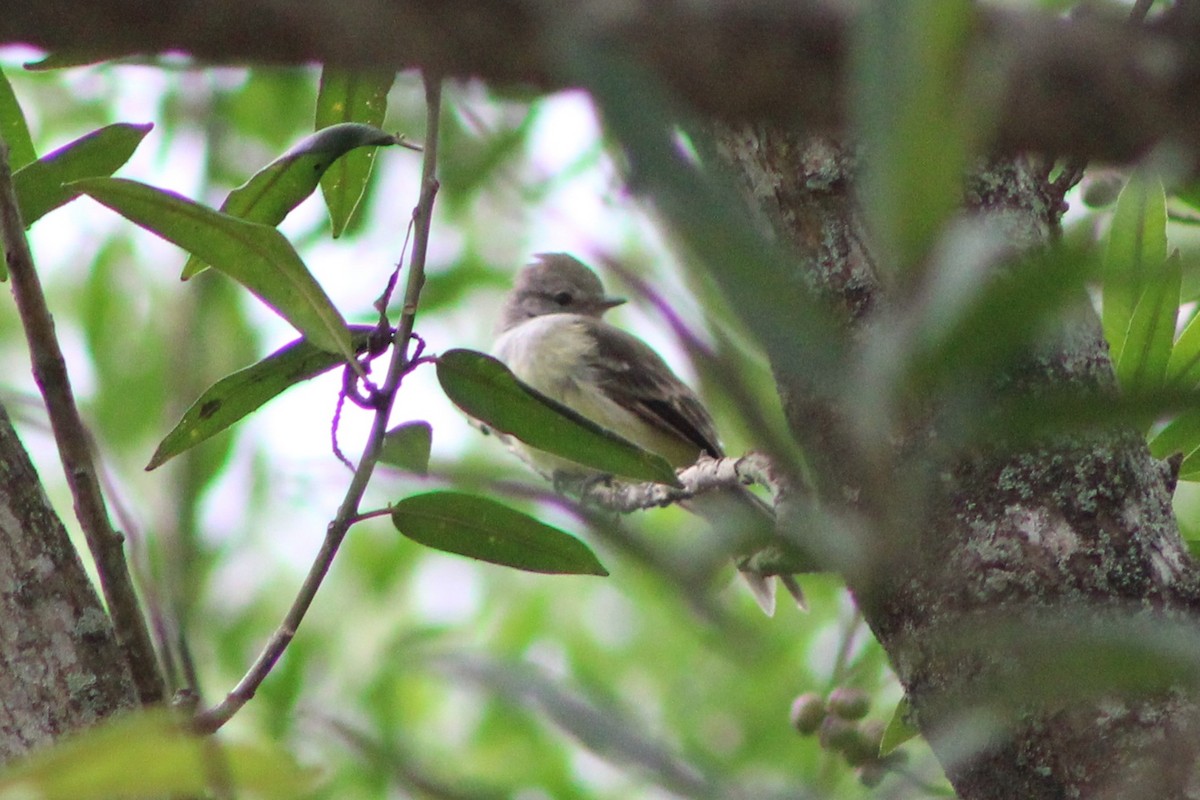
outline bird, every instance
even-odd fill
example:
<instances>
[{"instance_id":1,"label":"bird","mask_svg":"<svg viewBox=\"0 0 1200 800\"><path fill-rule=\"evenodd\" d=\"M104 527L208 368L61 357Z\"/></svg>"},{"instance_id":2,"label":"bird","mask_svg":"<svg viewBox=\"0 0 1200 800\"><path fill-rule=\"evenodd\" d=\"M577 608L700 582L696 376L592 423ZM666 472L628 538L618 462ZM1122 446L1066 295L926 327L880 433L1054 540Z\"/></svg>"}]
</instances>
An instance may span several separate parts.
<instances>
[{"instance_id":1,"label":"bird","mask_svg":"<svg viewBox=\"0 0 1200 800\"><path fill-rule=\"evenodd\" d=\"M597 273L569 253L539 253L520 271L504 302L496 326L497 337L492 352L520 381L644 449L660 455L676 469L689 467L702 457L721 458L723 453L713 418L694 391L680 379L657 352L638 337L603 320L604 314L626 300L607 295ZM593 476L595 470L519 444L521 456L546 475L581 477ZM723 490L726 512L733 498L739 508L752 508L761 521L775 518L769 506L745 488ZM774 583L759 573L741 571L756 600L768 615L774 611ZM709 514L702 509L714 499L696 498L684 506L707 518L723 515L715 507ZM784 582L803 607L798 587L793 580Z\"/></svg>"}]
</instances>

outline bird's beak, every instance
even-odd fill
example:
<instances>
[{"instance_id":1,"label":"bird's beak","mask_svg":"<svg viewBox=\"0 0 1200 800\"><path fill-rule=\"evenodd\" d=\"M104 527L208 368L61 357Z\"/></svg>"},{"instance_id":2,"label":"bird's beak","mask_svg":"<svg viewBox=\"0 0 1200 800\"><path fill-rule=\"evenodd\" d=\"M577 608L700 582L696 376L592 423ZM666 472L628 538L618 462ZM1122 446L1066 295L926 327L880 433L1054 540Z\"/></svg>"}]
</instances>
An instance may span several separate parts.
<instances>
[{"instance_id":1,"label":"bird's beak","mask_svg":"<svg viewBox=\"0 0 1200 800\"><path fill-rule=\"evenodd\" d=\"M599 307L603 310L607 310L623 304L627 302L627 298L613 297L606 297L599 301Z\"/></svg>"}]
</instances>

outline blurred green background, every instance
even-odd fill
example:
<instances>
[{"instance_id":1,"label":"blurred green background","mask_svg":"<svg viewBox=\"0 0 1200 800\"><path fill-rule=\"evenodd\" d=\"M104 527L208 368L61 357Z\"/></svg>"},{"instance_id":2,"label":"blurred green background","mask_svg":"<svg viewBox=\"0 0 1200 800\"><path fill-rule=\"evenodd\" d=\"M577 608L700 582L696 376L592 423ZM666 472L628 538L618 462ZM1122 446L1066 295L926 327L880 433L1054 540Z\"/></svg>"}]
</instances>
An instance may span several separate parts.
<instances>
[{"instance_id":1,"label":"blurred green background","mask_svg":"<svg viewBox=\"0 0 1200 800\"><path fill-rule=\"evenodd\" d=\"M870 693L873 719L888 720L900 691L839 581L826 575L804 578L810 613L783 604L774 619L765 618L727 570L713 599L727 616L710 619L690 607L676 573L648 566L629 546L550 504L539 511L592 544L612 574L608 579L530 575L425 550L380 520L355 526L297 637L254 701L226 728L229 739L277 741L323 775L317 797L600 798L859 796L868 793L842 759L790 729L789 708L796 695L853 685ZM97 439L119 527L127 533L144 593L160 618L186 640L205 702L217 701L240 677L285 611L350 477L329 450L338 376L326 376L290 390L237 427L150 473L142 471L157 443L204 387L294 339L294 331L213 270L180 284L184 254L84 197L40 220L29 234L82 404ZM694 301L657 219L624 190L586 96L504 97L461 82L446 86L440 181L426 286L416 326L434 353L454 347L488 348L498 302L516 269L535 251L567 250L598 266L613 258L651 284L703 341L715 331L744 342L720 307ZM156 126L121 174L212 204L312 130L317 70L201 70L111 64L33 73L20 68L37 54L11 49L0 60L26 115L39 156L105 123L149 121ZM372 322L371 305L396 261L418 189L420 154L393 148L379 151L368 194L346 233L334 241L317 195L293 212L281 227L350 322ZM367 509L437 485L488 486L507 480L546 494L549 488L497 443L474 432L437 389L430 366L405 381L392 423L424 418L433 424L433 460L428 478L382 469L368 495ZM69 526L69 505L12 306L0 319L3 394ZM706 535L689 515L670 509L637 513L620 524L664 563L687 563L688 548ZM637 329L692 383L701 382L657 308L637 296L613 320ZM419 79L403 74L390 91L385 128L421 142L424 113ZM941 774L920 743L909 743L911 775L887 778L894 796L923 796ZM750 447L740 416L717 384L700 385L732 454ZM353 458L363 441L369 415L348 407L338 429L339 444ZM744 354L765 399L774 393L760 355ZM611 272L604 277L612 292L632 294Z\"/></svg>"},{"instance_id":2,"label":"blurred green background","mask_svg":"<svg viewBox=\"0 0 1200 800\"><path fill-rule=\"evenodd\" d=\"M486 491L582 537L612 573L608 578L530 575L427 550L399 535L385 517L354 526L297 637L255 698L224 730L226 741L273 742L319 772L315 797L552 799L918 797L949 794L940 769L919 737L902 744L903 766L874 781L788 721L794 697L850 687L866 693L871 725L890 721L902 691L839 579L829 575L803 576L809 612L783 604L773 618L764 617L727 567L713 588L691 583L688 553L709 553L713 538L695 519L674 508L640 512L611 525L593 525L552 498L550 488L496 441L473 430L447 400L427 365L405 379L391 423L425 419L433 426L433 456L428 477L381 467L363 507L380 508L416 492L447 486ZM327 375L293 388L237 426L149 473L143 469L160 440L205 387L293 340L296 332L231 281L211 270L181 284L184 253L83 197L37 221L29 235L84 412L96 438L116 523L127 534L141 589L166 641L184 641L205 703L216 702L239 680L287 609L351 477L330 448L340 376ZM445 85L440 179L425 287L415 327L433 354L461 346L487 350L501 297L517 269L535 252L567 250L599 268L610 291L633 298L611 318L643 336L705 397L732 455L763 444L725 383L695 366L661 310L603 266L613 260L654 287L698 339L732 354L773 430L782 424L765 360L710 288L696 282L660 216L628 189L586 94L502 94L462 81ZM212 205L312 131L320 76L318 69L194 69L182 62L110 64L38 72L21 68L40 54L11 48L0 55L40 156L106 123L153 122L155 127L119 173ZM376 152L367 193L345 232L335 239L321 197L311 197L280 226L348 321L373 323L373 305L398 259L419 186L420 154L387 147ZM75 524L12 304L0 317L0 391L68 527ZM1124 175L1094 171L1073 199L1063 239L1074 245L1103 245ZM1180 322L1192 318L1200 287L1194 190L1170 186L1168 239L1180 252ZM420 78L402 73L390 89L383 128L422 142L425 111ZM337 429L339 446L354 459L370 425L368 413L347 405ZM1186 482L1175 497L1186 538L1200 532L1200 499ZM881 174L879 218L901 218L909 199ZM931 160L916 149L895 154L896 174L920 173ZM936 185L924 198L944 222ZM170 666L179 683L190 667L178 659Z\"/></svg>"}]
</instances>

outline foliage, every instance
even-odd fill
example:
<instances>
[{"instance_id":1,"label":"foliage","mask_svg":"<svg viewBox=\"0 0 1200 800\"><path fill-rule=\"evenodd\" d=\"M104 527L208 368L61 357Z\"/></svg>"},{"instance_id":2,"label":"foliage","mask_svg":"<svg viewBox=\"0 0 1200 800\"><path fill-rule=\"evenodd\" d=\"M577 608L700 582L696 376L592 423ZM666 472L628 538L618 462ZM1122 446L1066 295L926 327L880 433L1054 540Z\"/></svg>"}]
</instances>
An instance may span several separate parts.
<instances>
[{"instance_id":1,"label":"foliage","mask_svg":"<svg viewBox=\"0 0 1200 800\"><path fill-rule=\"evenodd\" d=\"M42 752L0 777L0 795L41 797L47 800L99 800L120 796L143 795L148 791L198 794L215 782L261 798L288 798L313 791L317 776L312 768L304 768L277 746L232 745L185 733L177 719L163 709L156 709L111 720Z\"/></svg>"},{"instance_id":2,"label":"foliage","mask_svg":"<svg viewBox=\"0 0 1200 800\"><path fill-rule=\"evenodd\" d=\"M982 377L1025 352L1044 323L1102 284L1103 324L1130 407L1089 409L1088 421L1134 418L1148 430L1156 455L1185 454L1181 478L1200 478L1200 421L1187 407L1200 383L1200 325L1189 318L1199 260L1188 236L1195 187L1168 187L1150 173L1133 176L1113 208L1077 211L1068 245L992 280L954 280L945 264L970 255L944 236L960 170L986 120L957 104L963 87L927 76L956 59L963 32L942 15L937 37L901 37L889 59L859 63L860 124L877 134L871 212L912 284L941 288L888 345L892 360L851 386L842 377L845 344L832 322L774 267L781 255L729 204L730 188L680 155L669 98L655 98L653 82L612 53L579 53L579 63L609 133L690 260L679 268L644 210L623 203L570 209L608 191L614 165L594 143L546 156L578 98L506 99L469 86L450 86L430 269L416 324L437 365L418 358L400 391L397 416L419 419L394 427L370 495L376 512L356 525L294 643L232 728L272 765L260 774L264 794L291 794L300 771L280 747L321 768L315 796L524 797L584 798L861 796L871 766L910 764L885 776L900 797L940 791L940 772L909 726L898 686L837 580L825 574L802 578L813 612L762 620L746 598L712 584L703 568L721 538L670 508L618 523L570 506L464 421L440 392L481 420L542 419L566 447L605 435L551 410L465 347L486 348L499 294L528 250L575 249L646 266L658 283L718 286L726 298L687 315L697 341L656 334L659 347L695 356L717 418L739 432L727 449L778 444L777 410L760 349L788 368L821 376L865 417L931 394L971 402ZM421 91L411 76L315 75L311 70L171 71L157 67L103 65L29 75L12 69L0 88L0 133L10 140L21 204L94 428L157 616L177 618L194 654L206 700L220 697L240 676L284 612L346 481L328 439L358 455L369 415L348 404L334 431L336 394L377 355L369 342L381 294L394 325L403 302L384 293L396 262L410 268L400 234L419 195L416 154L386 145L420 139ZM96 760L72 745L17 769L86 779ZM668 481L672 474L637 450L609 440L608 470ZM181 769L113 789L143 794L196 791L195 769ZM805 738L788 729L788 707L806 692L824 712ZM0 315L0 347L11 362L24 347L11 315ZM879 117L883 97L915 89L909 117ZM171 249L78 196L81 192L190 252ZM115 117L136 100L155 127ZM909 137L929 116L939 120L939 137ZM1069 428L1047 402L1035 422ZM967 423L951 432L966 439L996 432ZM3 388L6 404L32 390L16 382ZM839 715L848 686L866 700ZM661 321L644 313L631 321L662 331ZM310 198L320 184L327 214ZM28 431L44 421L28 411Z\"/></svg>"},{"instance_id":3,"label":"foliage","mask_svg":"<svg viewBox=\"0 0 1200 800\"><path fill-rule=\"evenodd\" d=\"M388 785L413 794L475 796L537 790L553 797L656 797L660 788L710 795L745 784L771 794L802 782L829 788L855 785L817 746L786 733L789 698L803 688L850 681L873 692L890 684L883 661L825 577L805 581L817 615L784 614L768 629L746 597L730 592L728 618L698 618L677 586L689 572L686 544L698 535L682 514L661 510L625 532L513 496L505 501L583 535L614 577L522 576L425 550L382 523L361 522L350 536L298 638L252 702L231 724L238 737L292 747L323 774L320 795L376 797ZM344 480L327 446L338 376L312 376L339 363L314 348L275 368L293 334L215 271L176 283L186 255L166 248L78 198L31 226L32 241L62 330L80 330L86 368L80 393L125 506L136 561L160 593L159 613L180 613L206 695L215 698L239 677L282 613ZM320 265L328 225L301 199L312 187L266 190L278 211L262 217L233 206L232 188L307 156L304 104L269 105L286 97L315 97L315 74L266 72L158 75L154 128L122 175L215 205L256 222L282 225L326 297L349 320L363 320L401 251L395 224L416 201L415 156L400 149L384 153L341 250L361 249L351 265L331 272ZM594 145L547 157L552 173L528 149L546 129L545 115L580 119L570 97L531 103L498 100L459 86L445 117L445 168L432 267L417 326L435 353L466 345L486 349L494 299L529 249L614 249L634 262L670 261L634 211L613 207L612 237L589 244L588 233L521 244L524 230L545 224L563 193L576 193L607 166ZM141 67L96 66L62 72L9 72L39 153L79 134L72 85L85 79L104 87L86 119L99 126L125 122L109 116ZM402 413L433 419L433 479L479 490L501 476L526 473L494 440L472 432L446 400L432 406L419 385L401 394ZM153 217L184 212L199 224L172 235L219 238L246 228L128 182L81 185L165 234L177 223ZM419 100L413 82L402 78L389 94L388 124L419 143ZM74 219L102 227L87 251L57 258L53 242ZM393 471L377 476L377 504L419 494L427 484L415 475ZM805 658L805 641L835 642L849 635L857 642L835 666L823 646ZM338 436L351 449L362 426L349 406ZM182 152L179 138L209 128L211 135L200 154ZM137 474L160 442L172 459L149 474ZM4 323L5 348L16 358L22 343L11 322ZM296 464L284 455L302 435L314 442ZM206 429L187 420L210 420L215 396L227 417ZM171 789L153 774L145 774L145 792ZM500 220L512 231L501 248L492 234ZM384 205L371 195L383 185L399 193ZM713 396L717 416L728 416L727 400ZM221 247L200 256L218 267ZM203 173L187 183L198 157ZM231 431L230 422L262 404ZM17 383L4 396L32 390ZM524 483L544 493L535 475Z\"/></svg>"}]
</instances>

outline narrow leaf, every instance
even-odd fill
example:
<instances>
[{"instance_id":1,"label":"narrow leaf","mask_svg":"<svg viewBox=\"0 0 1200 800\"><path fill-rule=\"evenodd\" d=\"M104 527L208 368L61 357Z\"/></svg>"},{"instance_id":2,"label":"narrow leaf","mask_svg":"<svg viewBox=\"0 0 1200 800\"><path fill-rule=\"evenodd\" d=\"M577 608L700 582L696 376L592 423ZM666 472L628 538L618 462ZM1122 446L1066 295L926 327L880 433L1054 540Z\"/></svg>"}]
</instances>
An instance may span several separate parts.
<instances>
[{"instance_id":1,"label":"narrow leaf","mask_svg":"<svg viewBox=\"0 0 1200 800\"><path fill-rule=\"evenodd\" d=\"M971 80L968 45L976 11L970 0L891 0L867 6L854 48L859 90L854 93L856 125L865 152L871 155L865 165L862 191L871 229L877 235L885 261L895 269L916 263L928 250L946 218L960 205L962 190L962 178L986 102L978 80Z\"/></svg>"},{"instance_id":2,"label":"narrow leaf","mask_svg":"<svg viewBox=\"0 0 1200 800\"><path fill-rule=\"evenodd\" d=\"M1136 173L1119 195L1108 236L1103 262L1102 322L1104 334L1110 346L1110 353L1114 363L1119 363L1136 309L1151 279L1146 270L1157 270L1167 259L1165 192L1159 180Z\"/></svg>"},{"instance_id":3,"label":"narrow leaf","mask_svg":"<svg viewBox=\"0 0 1200 800\"><path fill-rule=\"evenodd\" d=\"M464 412L503 433L511 435L533 447L605 473L633 479L677 485L675 472L667 461L658 455L644 450L521 382L499 361L482 353L456 348L443 354L437 360L437 375L445 394Z\"/></svg>"},{"instance_id":4,"label":"narrow leaf","mask_svg":"<svg viewBox=\"0 0 1200 800\"><path fill-rule=\"evenodd\" d=\"M905 696L900 699L884 731L881 742L879 756L883 757L889 755L901 745L919 735L919 731L908 721L910 710L909 699Z\"/></svg>"},{"instance_id":5,"label":"narrow leaf","mask_svg":"<svg viewBox=\"0 0 1200 800\"><path fill-rule=\"evenodd\" d=\"M1200 383L1200 313L1189 321L1173 347L1167 369L1167 380L1176 388L1187 390L1194 388Z\"/></svg>"},{"instance_id":6,"label":"narrow leaf","mask_svg":"<svg viewBox=\"0 0 1200 800\"><path fill-rule=\"evenodd\" d=\"M1191 455L1185 458L1181 465L1178 480L1188 482L1200 482L1200 452L1193 452Z\"/></svg>"},{"instance_id":7,"label":"narrow leaf","mask_svg":"<svg viewBox=\"0 0 1200 800\"><path fill-rule=\"evenodd\" d=\"M656 210L694 257L688 260L700 284L711 284L762 348L783 383L793 380L832 392L844 380L847 342L843 327L832 315L829 308L785 266L793 259L779 244L766 238L739 201L736 180L718 168L701 171L682 154L677 135L680 122L690 118L656 76L621 51L582 42L566 65L571 79L586 87L604 118L605 127L622 146L628 159L630 182L654 199ZM688 129L699 143L705 140L705 126L696 120Z\"/></svg>"},{"instance_id":8,"label":"narrow leaf","mask_svg":"<svg viewBox=\"0 0 1200 800\"><path fill-rule=\"evenodd\" d=\"M595 755L631 771L635 769L664 787L667 791L649 793L656 796L698 798L732 797L736 794L716 789L720 782L699 764L687 761L672 743L654 737L640 720L606 693L591 691L527 660L490 658L450 652L437 654L426 663L442 677L451 679L456 686L478 685L491 697L502 699L515 706L525 708L552 723ZM782 797L775 792L748 792L741 796Z\"/></svg>"},{"instance_id":9,"label":"narrow leaf","mask_svg":"<svg viewBox=\"0 0 1200 800\"><path fill-rule=\"evenodd\" d=\"M272 227L237 219L198 204L174 193L124 179L100 178L77 182L73 186L141 226L189 251L242 284L295 327L314 345L350 360L354 356L346 323L286 238Z\"/></svg>"},{"instance_id":10,"label":"narrow leaf","mask_svg":"<svg viewBox=\"0 0 1200 800\"><path fill-rule=\"evenodd\" d=\"M1178 414L1200 406L1200 394L1165 390L1149 394L1114 393L1106 390L1069 388L1047 389L1033 394L1018 387L967 397L963 406L951 413L970 418L971 437L984 441L1002 441L1007 448L1034 444L1048 436L1105 431L1144 424L1145 420ZM1170 437L1191 435L1183 432L1169 435L1173 422L1151 440L1151 449L1159 458L1187 450L1186 446Z\"/></svg>"},{"instance_id":11,"label":"narrow leaf","mask_svg":"<svg viewBox=\"0 0 1200 800\"><path fill-rule=\"evenodd\" d=\"M607 576L607 572L589 548L573 536L487 498L451 491L440 491L409 497L399 502L391 510L393 522L401 534L428 547L530 572L562 574L585 574Z\"/></svg>"},{"instance_id":12,"label":"narrow leaf","mask_svg":"<svg viewBox=\"0 0 1200 800\"><path fill-rule=\"evenodd\" d=\"M1152 392L1161 388L1167 375L1177 321L1182 273L1180 256L1176 253L1156 265L1146 265L1142 292L1133 311L1125 341L1115 365L1118 380L1129 391Z\"/></svg>"},{"instance_id":13,"label":"narrow leaf","mask_svg":"<svg viewBox=\"0 0 1200 800\"><path fill-rule=\"evenodd\" d=\"M0 69L0 136L8 147L9 170L15 172L36 159L36 154L23 111L8 79Z\"/></svg>"},{"instance_id":14,"label":"narrow leaf","mask_svg":"<svg viewBox=\"0 0 1200 800\"><path fill-rule=\"evenodd\" d=\"M291 386L310 379L344 363L343 358L313 345L299 338L256 363L224 378L203 392L158 446L145 470L152 470L174 457L228 428ZM367 326L352 326L352 342L357 352L365 348L371 328Z\"/></svg>"},{"instance_id":15,"label":"narrow leaf","mask_svg":"<svg viewBox=\"0 0 1200 800\"><path fill-rule=\"evenodd\" d=\"M360 147L397 144L397 138L376 127L357 123L341 123L320 130L306 137L280 157L259 171L242 186L231 192L221 206L220 211L238 218L275 227L297 206L315 191L323 175L338 159ZM204 270L208 266L193 254L185 265L182 276L185 280Z\"/></svg>"},{"instance_id":16,"label":"narrow leaf","mask_svg":"<svg viewBox=\"0 0 1200 800\"><path fill-rule=\"evenodd\" d=\"M380 461L398 468L421 475L427 474L431 450L432 428L428 422L416 421L396 426L386 432L379 455Z\"/></svg>"},{"instance_id":17,"label":"narrow leaf","mask_svg":"<svg viewBox=\"0 0 1200 800\"><path fill-rule=\"evenodd\" d=\"M1200 409L1194 409L1180 414L1155 435L1149 443L1150 453L1159 459L1165 459L1177 453L1184 456L1180 469L1179 480L1195 480L1200 469Z\"/></svg>"},{"instance_id":18,"label":"narrow leaf","mask_svg":"<svg viewBox=\"0 0 1200 800\"><path fill-rule=\"evenodd\" d=\"M1033 255L1010 269L988 276L980 275L969 285L954 287L950 278L940 281L939 290L969 296L947 298L932 306L934 313L926 313L916 322L918 350L911 359L910 378L920 390L927 391L939 382L960 383L967 373L988 373L1007 366L1028 352L1028 348L1042 336L1048 322L1058 317L1063 310L1086 299L1086 284L1095 276L1095 261L1091 254L1062 246Z\"/></svg>"},{"instance_id":19,"label":"narrow leaf","mask_svg":"<svg viewBox=\"0 0 1200 800\"><path fill-rule=\"evenodd\" d=\"M226 776L232 788L266 798L295 798L315 789L315 772L300 766L290 755L276 747L224 743L184 732L178 721L163 709L125 715L66 739L9 766L0 773L0 797L38 798L42 800L110 800L117 797L206 796L214 775Z\"/></svg>"},{"instance_id":20,"label":"narrow leaf","mask_svg":"<svg viewBox=\"0 0 1200 800\"><path fill-rule=\"evenodd\" d=\"M1178 199L1189 206L1194 210L1200 210L1200 182L1193 180L1182 186L1175 186L1171 192L1171 197Z\"/></svg>"},{"instance_id":21,"label":"narrow leaf","mask_svg":"<svg viewBox=\"0 0 1200 800\"><path fill-rule=\"evenodd\" d=\"M51 52L40 60L27 62L23 65L26 70L32 72L40 72L92 65L101 63L129 55L121 49L109 49L102 46L75 49L64 51Z\"/></svg>"},{"instance_id":22,"label":"narrow leaf","mask_svg":"<svg viewBox=\"0 0 1200 800\"><path fill-rule=\"evenodd\" d=\"M28 164L13 175L14 186L20 204L23 222L27 227L52 210L79 196L79 188L63 185L84 179L109 176L126 163L153 125L119 123L100 128L59 148L40 159Z\"/></svg>"},{"instance_id":23,"label":"narrow leaf","mask_svg":"<svg viewBox=\"0 0 1200 800\"><path fill-rule=\"evenodd\" d=\"M354 72L327 67L322 71L314 125L317 129L340 123L360 123L371 126L382 126L387 111L387 95L394 81L395 72ZM374 162L375 150L357 150L348 153L321 176L321 189L330 214L333 238L337 238L346 228L365 193Z\"/></svg>"}]
</instances>

